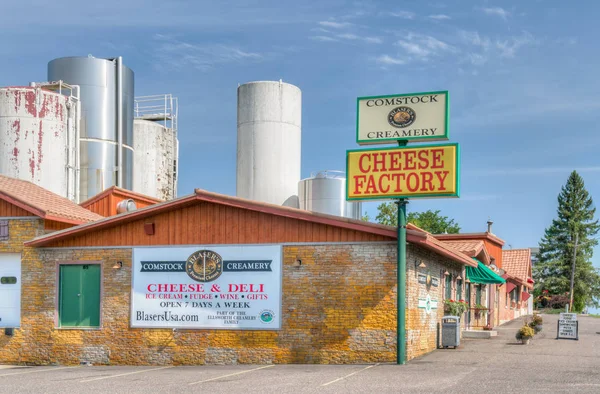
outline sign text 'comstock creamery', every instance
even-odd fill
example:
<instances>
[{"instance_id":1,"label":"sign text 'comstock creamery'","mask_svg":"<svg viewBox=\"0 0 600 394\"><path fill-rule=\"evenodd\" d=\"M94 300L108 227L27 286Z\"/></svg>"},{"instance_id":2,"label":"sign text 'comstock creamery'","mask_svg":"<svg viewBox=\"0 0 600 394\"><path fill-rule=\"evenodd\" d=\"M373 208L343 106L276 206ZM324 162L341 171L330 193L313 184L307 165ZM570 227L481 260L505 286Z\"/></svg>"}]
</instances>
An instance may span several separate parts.
<instances>
[{"instance_id":1,"label":"sign text 'comstock creamery'","mask_svg":"<svg viewBox=\"0 0 600 394\"><path fill-rule=\"evenodd\" d=\"M449 104L447 91L384 96L362 97L357 98L357 141L358 145L379 144L385 144L399 140L414 141L435 141L448 139L448 108Z\"/></svg>"}]
</instances>

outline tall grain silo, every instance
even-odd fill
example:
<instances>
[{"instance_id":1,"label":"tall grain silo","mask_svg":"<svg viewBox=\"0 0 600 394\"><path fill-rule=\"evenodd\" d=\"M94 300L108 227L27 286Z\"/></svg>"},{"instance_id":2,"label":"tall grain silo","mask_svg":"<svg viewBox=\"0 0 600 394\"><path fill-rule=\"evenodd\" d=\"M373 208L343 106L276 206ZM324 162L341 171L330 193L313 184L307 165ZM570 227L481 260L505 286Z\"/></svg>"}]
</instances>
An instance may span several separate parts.
<instances>
[{"instance_id":1,"label":"tall grain silo","mask_svg":"<svg viewBox=\"0 0 600 394\"><path fill-rule=\"evenodd\" d=\"M80 139L80 199L85 200L114 185L130 190L133 185L133 122L134 72L122 64L122 58L105 59L89 57L66 57L53 60L48 63L48 80L62 80L70 84L80 86L81 112Z\"/></svg>"},{"instance_id":2,"label":"tall grain silo","mask_svg":"<svg viewBox=\"0 0 600 394\"><path fill-rule=\"evenodd\" d=\"M12 87L0 88L0 174L29 181L66 198L76 201L76 166L76 124L78 103L75 96L62 94L49 90L51 86L44 87ZM69 89L59 84L63 89L72 93Z\"/></svg>"},{"instance_id":3,"label":"tall grain silo","mask_svg":"<svg viewBox=\"0 0 600 394\"><path fill-rule=\"evenodd\" d=\"M238 197L280 205L298 208L298 198L297 194L301 168L301 90L296 86L278 81L261 81L248 83L238 86L237 128L237 168L236 191Z\"/></svg>"},{"instance_id":4,"label":"tall grain silo","mask_svg":"<svg viewBox=\"0 0 600 394\"><path fill-rule=\"evenodd\" d=\"M352 202L346 201L346 178L344 172L327 170L314 173L308 178L300 181L298 185L299 193L299 201L300 209L359 220L362 216L362 207L360 202Z\"/></svg>"},{"instance_id":5,"label":"tall grain silo","mask_svg":"<svg viewBox=\"0 0 600 394\"><path fill-rule=\"evenodd\" d=\"M178 140L177 135L178 100L170 94L136 97L134 104L135 112L133 140L134 144L134 159L133 190L139 193L164 200L169 200L177 197Z\"/></svg>"}]
</instances>

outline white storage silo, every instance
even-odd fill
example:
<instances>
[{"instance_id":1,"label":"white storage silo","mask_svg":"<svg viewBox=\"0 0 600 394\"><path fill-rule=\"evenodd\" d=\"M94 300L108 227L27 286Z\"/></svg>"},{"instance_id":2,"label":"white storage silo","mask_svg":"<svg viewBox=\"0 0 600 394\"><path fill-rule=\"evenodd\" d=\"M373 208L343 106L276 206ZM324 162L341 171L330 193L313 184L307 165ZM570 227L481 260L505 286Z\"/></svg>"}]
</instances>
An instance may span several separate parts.
<instances>
[{"instance_id":1,"label":"white storage silo","mask_svg":"<svg viewBox=\"0 0 600 394\"><path fill-rule=\"evenodd\" d=\"M298 208L298 198L297 194L301 168L301 92L299 88L288 83L270 81L249 82L238 87L237 132L237 168L236 193L238 197L280 205Z\"/></svg>"},{"instance_id":2,"label":"white storage silo","mask_svg":"<svg viewBox=\"0 0 600 394\"><path fill-rule=\"evenodd\" d=\"M169 200L176 197L176 174L175 170L177 163L177 140L174 130L154 121L134 119L134 158L133 191L163 200Z\"/></svg>"},{"instance_id":3,"label":"white storage silo","mask_svg":"<svg viewBox=\"0 0 600 394\"><path fill-rule=\"evenodd\" d=\"M121 57L105 59L89 56L87 57L67 57L55 59L48 63L48 80L53 81L62 80L69 84L80 86L81 111L79 148L80 162L80 199L86 200L114 185L127 189L132 189L133 165L133 122L134 72L122 63Z\"/></svg>"},{"instance_id":4,"label":"white storage silo","mask_svg":"<svg viewBox=\"0 0 600 394\"><path fill-rule=\"evenodd\" d=\"M346 178L344 172L328 170L312 173L310 178L301 180L298 185L300 209L354 219L360 220L362 217L362 207L360 202L350 202L346 201Z\"/></svg>"},{"instance_id":5,"label":"white storage silo","mask_svg":"<svg viewBox=\"0 0 600 394\"><path fill-rule=\"evenodd\" d=\"M8 87L0 89L0 174L19 179L26 180L64 197L75 200L75 156L76 152L75 141L76 109L78 104L67 96L37 87Z\"/></svg>"}]
</instances>

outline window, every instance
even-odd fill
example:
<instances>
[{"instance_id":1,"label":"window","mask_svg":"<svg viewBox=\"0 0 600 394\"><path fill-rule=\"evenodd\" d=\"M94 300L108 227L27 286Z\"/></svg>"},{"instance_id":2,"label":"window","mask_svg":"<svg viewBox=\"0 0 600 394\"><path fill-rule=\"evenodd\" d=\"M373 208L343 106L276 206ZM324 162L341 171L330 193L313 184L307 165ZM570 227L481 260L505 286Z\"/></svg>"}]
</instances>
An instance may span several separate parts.
<instances>
[{"instance_id":1,"label":"window","mask_svg":"<svg viewBox=\"0 0 600 394\"><path fill-rule=\"evenodd\" d=\"M1 277L0 280L0 284L16 284L17 282L17 278L15 277Z\"/></svg>"},{"instance_id":2,"label":"window","mask_svg":"<svg viewBox=\"0 0 600 394\"><path fill-rule=\"evenodd\" d=\"M0 241L6 241L9 239L9 235L8 220L0 220Z\"/></svg>"},{"instance_id":3,"label":"window","mask_svg":"<svg viewBox=\"0 0 600 394\"><path fill-rule=\"evenodd\" d=\"M471 305L471 285L470 283L466 283L465 286L465 300L467 303L467 304Z\"/></svg>"},{"instance_id":4,"label":"window","mask_svg":"<svg viewBox=\"0 0 600 394\"><path fill-rule=\"evenodd\" d=\"M452 275L450 274L445 277L445 298L447 299L451 299L452 297Z\"/></svg>"},{"instance_id":5,"label":"window","mask_svg":"<svg viewBox=\"0 0 600 394\"><path fill-rule=\"evenodd\" d=\"M456 287L456 299L458 300L462 299L462 280L457 280Z\"/></svg>"},{"instance_id":6,"label":"window","mask_svg":"<svg viewBox=\"0 0 600 394\"><path fill-rule=\"evenodd\" d=\"M476 285L476 304L482 305L481 299L481 295L482 291L481 285Z\"/></svg>"},{"instance_id":7,"label":"window","mask_svg":"<svg viewBox=\"0 0 600 394\"><path fill-rule=\"evenodd\" d=\"M60 265L59 282L59 290L58 323L59 327L78 327L87 328L100 326L100 264L71 264L67 265Z\"/></svg>"}]
</instances>

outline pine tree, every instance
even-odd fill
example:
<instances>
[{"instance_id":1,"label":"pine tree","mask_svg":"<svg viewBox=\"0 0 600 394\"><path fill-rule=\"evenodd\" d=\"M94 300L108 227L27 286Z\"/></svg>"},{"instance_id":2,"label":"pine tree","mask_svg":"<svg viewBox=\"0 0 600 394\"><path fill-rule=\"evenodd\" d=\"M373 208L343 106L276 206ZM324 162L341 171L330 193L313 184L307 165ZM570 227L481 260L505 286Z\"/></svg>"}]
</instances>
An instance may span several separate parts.
<instances>
[{"instance_id":1,"label":"pine tree","mask_svg":"<svg viewBox=\"0 0 600 394\"><path fill-rule=\"evenodd\" d=\"M600 273L591 263L593 247L599 243L594 237L600 229L599 221L594 219L596 209L593 204L593 200L586 189L582 177L574 170L570 175L566 183L561 189L558 199L557 217L547 229L539 244L540 249L538 262L534 265L535 294L539 295L546 289L550 295L560 295L569 293L575 241L577 241L576 256L576 266L574 286L574 301L572 309L576 311L581 311L587 306L597 305L600 298Z\"/></svg>"}]
</instances>

